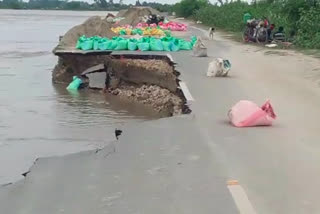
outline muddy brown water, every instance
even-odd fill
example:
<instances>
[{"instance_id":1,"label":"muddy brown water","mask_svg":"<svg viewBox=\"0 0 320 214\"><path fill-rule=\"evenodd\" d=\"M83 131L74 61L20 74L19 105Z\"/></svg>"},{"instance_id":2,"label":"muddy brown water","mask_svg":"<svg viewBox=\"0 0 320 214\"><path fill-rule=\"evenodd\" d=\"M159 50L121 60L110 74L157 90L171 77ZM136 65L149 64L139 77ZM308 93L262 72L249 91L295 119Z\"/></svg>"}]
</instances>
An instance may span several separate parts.
<instances>
[{"instance_id":1,"label":"muddy brown water","mask_svg":"<svg viewBox=\"0 0 320 214\"><path fill-rule=\"evenodd\" d=\"M13 10L0 10L0 27L1 31L0 42L0 157L0 184L3 184L16 181L22 178L21 173L27 171L35 159L39 157L62 155L101 147L114 138L114 129L129 123L135 123L156 118L158 116L139 105L134 105L120 101L116 98L106 97L100 93L89 91L83 91L71 93L65 90L66 85L53 85L51 81L51 72L58 59L50 52L57 44L59 36L63 34L73 26L81 23L89 17L95 15L104 15L108 12L82 12L60 11L35 11Z\"/></svg>"}]
</instances>

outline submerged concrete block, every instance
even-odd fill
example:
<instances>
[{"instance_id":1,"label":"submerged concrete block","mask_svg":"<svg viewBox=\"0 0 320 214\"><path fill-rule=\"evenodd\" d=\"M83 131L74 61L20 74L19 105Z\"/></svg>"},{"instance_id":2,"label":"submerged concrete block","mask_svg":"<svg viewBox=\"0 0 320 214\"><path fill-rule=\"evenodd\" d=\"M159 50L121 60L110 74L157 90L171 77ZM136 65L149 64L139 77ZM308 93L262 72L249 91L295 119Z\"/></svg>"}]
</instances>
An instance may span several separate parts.
<instances>
[{"instance_id":1,"label":"submerged concrete block","mask_svg":"<svg viewBox=\"0 0 320 214\"><path fill-rule=\"evenodd\" d=\"M89 78L89 88L99 89L103 89L105 88L105 84L107 75L106 72L93 72L95 73L90 73L85 75Z\"/></svg>"}]
</instances>

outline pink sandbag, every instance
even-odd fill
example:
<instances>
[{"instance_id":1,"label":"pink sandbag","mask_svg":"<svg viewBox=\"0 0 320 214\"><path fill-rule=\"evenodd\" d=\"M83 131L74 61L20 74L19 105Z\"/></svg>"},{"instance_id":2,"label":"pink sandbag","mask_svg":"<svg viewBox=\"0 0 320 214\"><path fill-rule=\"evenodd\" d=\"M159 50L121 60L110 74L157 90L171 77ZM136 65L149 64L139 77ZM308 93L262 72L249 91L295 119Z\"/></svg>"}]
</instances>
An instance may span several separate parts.
<instances>
[{"instance_id":1,"label":"pink sandbag","mask_svg":"<svg viewBox=\"0 0 320 214\"><path fill-rule=\"evenodd\" d=\"M181 23L175 22L169 21L171 22L169 22L165 24L160 22L159 25L162 29L171 29L171 31L186 31L187 29L187 25Z\"/></svg>"},{"instance_id":2,"label":"pink sandbag","mask_svg":"<svg viewBox=\"0 0 320 214\"><path fill-rule=\"evenodd\" d=\"M250 101L246 100L242 100L235 104L228 113L228 114L230 121L234 126L239 127L265 126L269 126L273 124L272 123L276 118L276 116L271 105L269 100L261 107L260 107L256 104Z\"/></svg>"},{"instance_id":3,"label":"pink sandbag","mask_svg":"<svg viewBox=\"0 0 320 214\"><path fill-rule=\"evenodd\" d=\"M146 23L138 23L136 26L136 28L142 28L150 26Z\"/></svg>"},{"instance_id":4,"label":"pink sandbag","mask_svg":"<svg viewBox=\"0 0 320 214\"><path fill-rule=\"evenodd\" d=\"M151 26L149 27L157 27L157 24L153 23L149 25Z\"/></svg>"}]
</instances>

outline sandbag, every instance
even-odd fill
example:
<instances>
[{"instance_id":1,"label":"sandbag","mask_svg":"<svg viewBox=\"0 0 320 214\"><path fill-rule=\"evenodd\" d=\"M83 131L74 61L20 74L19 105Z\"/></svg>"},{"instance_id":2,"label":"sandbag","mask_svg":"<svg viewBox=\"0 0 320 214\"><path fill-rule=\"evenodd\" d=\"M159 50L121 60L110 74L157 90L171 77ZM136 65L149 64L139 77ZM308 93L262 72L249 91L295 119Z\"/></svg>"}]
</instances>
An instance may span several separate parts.
<instances>
[{"instance_id":1,"label":"sandbag","mask_svg":"<svg viewBox=\"0 0 320 214\"><path fill-rule=\"evenodd\" d=\"M162 43L164 51L171 51L171 42L163 41L162 42Z\"/></svg>"},{"instance_id":2,"label":"sandbag","mask_svg":"<svg viewBox=\"0 0 320 214\"><path fill-rule=\"evenodd\" d=\"M99 41L98 40L94 40L93 43L93 50L98 50L99 48L98 49L99 45Z\"/></svg>"},{"instance_id":3,"label":"sandbag","mask_svg":"<svg viewBox=\"0 0 320 214\"><path fill-rule=\"evenodd\" d=\"M195 36L191 36L191 42L192 46L194 46L197 40L197 37Z\"/></svg>"},{"instance_id":4,"label":"sandbag","mask_svg":"<svg viewBox=\"0 0 320 214\"><path fill-rule=\"evenodd\" d=\"M153 39L150 43L150 47L151 51L163 51L164 49L163 45L161 41L162 40L156 39L154 41Z\"/></svg>"},{"instance_id":5,"label":"sandbag","mask_svg":"<svg viewBox=\"0 0 320 214\"><path fill-rule=\"evenodd\" d=\"M200 38L197 38L197 40L194 45L193 48L193 55L197 57L207 57L207 49Z\"/></svg>"},{"instance_id":6,"label":"sandbag","mask_svg":"<svg viewBox=\"0 0 320 214\"><path fill-rule=\"evenodd\" d=\"M82 83L82 80L76 76L73 76L73 80L68 86L66 89L69 90L78 90L78 89Z\"/></svg>"},{"instance_id":7,"label":"sandbag","mask_svg":"<svg viewBox=\"0 0 320 214\"><path fill-rule=\"evenodd\" d=\"M128 41L126 40L119 40L121 41L117 41L117 45L114 50L127 50L128 48Z\"/></svg>"},{"instance_id":8,"label":"sandbag","mask_svg":"<svg viewBox=\"0 0 320 214\"><path fill-rule=\"evenodd\" d=\"M81 50L92 50L93 48L93 40L89 39L87 39L80 44Z\"/></svg>"},{"instance_id":9,"label":"sandbag","mask_svg":"<svg viewBox=\"0 0 320 214\"><path fill-rule=\"evenodd\" d=\"M98 43L98 50L107 50L107 41L109 41L105 38L102 38Z\"/></svg>"},{"instance_id":10,"label":"sandbag","mask_svg":"<svg viewBox=\"0 0 320 214\"><path fill-rule=\"evenodd\" d=\"M120 35L126 35L127 34L125 29L121 29L119 32Z\"/></svg>"},{"instance_id":11,"label":"sandbag","mask_svg":"<svg viewBox=\"0 0 320 214\"><path fill-rule=\"evenodd\" d=\"M118 41L114 40L109 40L105 43L108 43L106 44L107 46L107 50L113 50L117 47L118 43Z\"/></svg>"},{"instance_id":12,"label":"sandbag","mask_svg":"<svg viewBox=\"0 0 320 214\"><path fill-rule=\"evenodd\" d=\"M245 100L241 100L231 108L232 109L228 112L228 116L232 124L237 127L242 127L263 126L268 126L272 125L272 123L276 118L276 116L271 105L269 100L261 107L251 101Z\"/></svg>"},{"instance_id":13,"label":"sandbag","mask_svg":"<svg viewBox=\"0 0 320 214\"><path fill-rule=\"evenodd\" d=\"M137 40L135 39L130 39L128 42L128 50L133 51L137 50L138 48L137 44Z\"/></svg>"},{"instance_id":14,"label":"sandbag","mask_svg":"<svg viewBox=\"0 0 320 214\"><path fill-rule=\"evenodd\" d=\"M179 40L173 40L175 41L171 42L171 51L175 52L180 50Z\"/></svg>"},{"instance_id":15,"label":"sandbag","mask_svg":"<svg viewBox=\"0 0 320 214\"><path fill-rule=\"evenodd\" d=\"M98 50L99 41L101 40L101 37L97 36L95 36L91 38L93 41L93 50Z\"/></svg>"},{"instance_id":16,"label":"sandbag","mask_svg":"<svg viewBox=\"0 0 320 214\"><path fill-rule=\"evenodd\" d=\"M86 37L85 36L81 36L81 38L80 36L77 42L76 47L77 49L81 49L81 45L86 39Z\"/></svg>"},{"instance_id":17,"label":"sandbag","mask_svg":"<svg viewBox=\"0 0 320 214\"><path fill-rule=\"evenodd\" d=\"M192 47L191 42L185 41L180 41L179 46L180 50L192 50Z\"/></svg>"},{"instance_id":18,"label":"sandbag","mask_svg":"<svg viewBox=\"0 0 320 214\"><path fill-rule=\"evenodd\" d=\"M150 49L150 44L148 42L144 42L142 43L138 43L138 49L141 51L149 51Z\"/></svg>"},{"instance_id":19,"label":"sandbag","mask_svg":"<svg viewBox=\"0 0 320 214\"><path fill-rule=\"evenodd\" d=\"M170 37L172 36L170 35L172 35L170 30L165 30L164 32L165 36Z\"/></svg>"}]
</instances>

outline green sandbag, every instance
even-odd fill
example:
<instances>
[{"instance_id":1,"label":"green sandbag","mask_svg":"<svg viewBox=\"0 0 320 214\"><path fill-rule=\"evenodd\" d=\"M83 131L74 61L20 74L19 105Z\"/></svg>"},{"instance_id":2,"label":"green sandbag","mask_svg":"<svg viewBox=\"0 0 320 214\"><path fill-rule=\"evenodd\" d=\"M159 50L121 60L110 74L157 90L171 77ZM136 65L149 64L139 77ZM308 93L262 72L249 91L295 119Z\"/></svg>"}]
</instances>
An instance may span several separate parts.
<instances>
[{"instance_id":1,"label":"green sandbag","mask_svg":"<svg viewBox=\"0 0 320 214\"><path fill-rule=\"evenodd\" d=\"M99 42L100 41L94 40L93 43L93 50L98 50Z\"/></svg>"},{"instance_id":2,"label":"green sandbag","mask_svg":"<svg viewBox=\"0 0 320 214\"><path fill-rule=\"evenodd\" d=\"M127 30L123 29L121 30L120 30L119 34L122 35L126 35L126 31Z\"/></svg>"},{"instance_id":3,"label":"green sandbag","mask_svg":"<svg viewBox=\"0 0 320 214\"><path fill-rule=\"evenodd\" d=\"M138 49L141 51L149 51L150 49L150 44L146 42L142 43L138 43Z\"/></svg>"},{"instance_id":4,"label":"green sandbag","mask_svg":"<svg viewBox=\"0 0 320 214\"><path fill-rule=\"evenodd\" d=\"M165 42L169 42L173 41L174 38L172 37L166 36L168 37L163 37L161 40Z\"/></svg>"},{"instance_id":5,"label":"green sandbag","mask_svg":"<svg viewBox=\"0 0 320 214\"><path fill-rule=\"evenodd\" d=\"M136 28L132 30L131 33L133 35L134 35L138 34L137 30L139 29Z\"/></svg>"},{"instance_id":6,"label":"green sandbag","mask_svg":"<svg viewBox=\"0 0 320 214\"><path fill-rule=\"evenodd\" d=\"M81 46L81 50L92 50L93 48L93 40L89 39L86 39L86 40L82 42L80 46Z\"/></svg>"},{"instance_id":7,"label":"green sandbag","mask_svg":"<svg viewBox=\"0 0 320 214\"><path fill-rule=\"evenodd\" d=\"M164 51L171 51L171 42L163 41L162 42L162 43Z\"/></svg>"},{"instance_id":8,"label":"green sandbag","mask_svg":"<svg viewBox=\"0 0 320 214\"><path fill-rule=\"evenodd\" d=\"M175 39L177 40L174 40L171 44L171 51L175 52L180 50L179 40Z\"/></svg>"},{"instance_id":9,"label":"green sandbag","mask_svg":"<svg viewBox=\"0 0 320 214\"><path fill-rule=\"evenodd\" d=\"M80 36L77 42L76 47L77 49L81 49L81 45L87 38L85 36L81 36L81 38Z\"/></svg>"},{"instance_id":10,"label":"green sandbag","mask_svg":"<svg viewBox=\"0 0 320 214\"><path fill-rule=\"evenodd\" d=\"M196 43L197 39L197 37L195 36L191 36L191 42L192 46Z\"/></svg>"},{"instance_id":11,"label":"green sandbag","mask_svg":"<svg viewBox=\"0 0 320 214\"><path fill-rule=\"evenodd\" d=\"M82 80L76 76L73 76L73 80L68 86L66 89L69 90L78 90L78 89L82 83Z\"/></svg>"},{"instance_id":12,"label":"green sandbag","mask_svg":"<svg viewBox=\"0 0 320 214\"><path fill-rule=\"evenodd\" d=\"M101 38L98 43L98 50L107 50L107 43L108 39L106 38Z\"/></svg>"},{"instance_id":13,"label":"green sandbag","mask_svg":"<svg viewBox=\"0 0 320 214\"><path fill-rule=\"evenodd\" d=\"M138 48L137 44L137 40L135 39L129 39L128 44L128 50L133 51L137 50Z\"/></svg>"},{"instance_id":14,"label":"green sandbag","mask_svg":"<svg viewBox=\"0 0 320 214\"><path fill-rule=\"evenodd\" d=\"M179 42L179 46L180 50L192 50L192 47L191 42L186 41L182 40Z\"/></svg>"},{"instance_id":15,"label":"green sandbag","mask_svg":"<svg viewBox=\"0 0 320 214\"><path fill-rule=\"evenodd\" d=\"M154 39L156 40L152 40L150 43L150 47L151 51L163 51L164 49L163 45L161 41L162 40Z\"/></svg>"},{"instance_id":16,"label":"green sandbag","mask_svg":"<svg viewBox=\"0 0 320 214\"><path fill-rule=\"evenodd\" d=\"M106 43L107 47L107 50L114 50L117 46L118 42L114 40L110 40L106 42L107 44Z\"/></svg>"},{"instance_id":17,"label":"green sandbag","mask_svg":"<svg viewBox=\"0 0 320 214\"><path fill-rule=\"evenodd\" d=\"M98 49L101 50L107 50L108 46L108 45L107 41L103 41L105 42L100 42L98 45Z\"/></svg>"},{"instance_id":18,"label":"green sandbag","mask_svg":"<svg viewBox=\"0 0 320 214\"><path fill-rule=\"evenodd\" d=\"M97 36L93 37L92 36L93 44L93 50L98 50L98 46L101 39L101 37Z\"/></svg>"},{"instance_id":19,"label":"green sandbag","mask_svg":"<svg viewBox=\"0 0 320 214\"><path fill-rule=\"evenodd\" d=\"M167 30L164 31L164 32L166 36L167 37L171 37L171 31Z\"/></svg>"},{"instance_id":20,"label":"green sandbag","mask_svg":"<svg viewBox=\"0 0 320 214\"><path fill-rule=\"evenodd\" d=\"M150 43L150 37L143 37L139 39L138 42L139 43Z\"/></svg>"},{"instance_id":21,"label":"green sandbag","mask_svg":"<svg viewBox=\"0 0 320 214\"><path fill-rule=\"evenodd\" d=\"M115 49L113 50L127 50L128 48L128 41L126 40L119 40L121 41L117 41L117 45Z\"/></svg>"},{"instance_id":22,"label":"green sandbag","mask_svg":"<svg viewBox=\"0 0 320 214\"><path fill-rule=\"evenodd\" d=\"M130 42L129 40L128 45L128 50L133 51L137 50L138 48L137 43L135 42Z\"/></svg>"},{"instance_id":23,"label":"green sandbag","mask_svg":"<svg viewBox=\"0 0 320 214\"><path fill-rule=\"evenodd\" d=\"M143 31L141 29L137 29L137 34L142 35L143 35Z\"/></svg>"}]
</instances>

